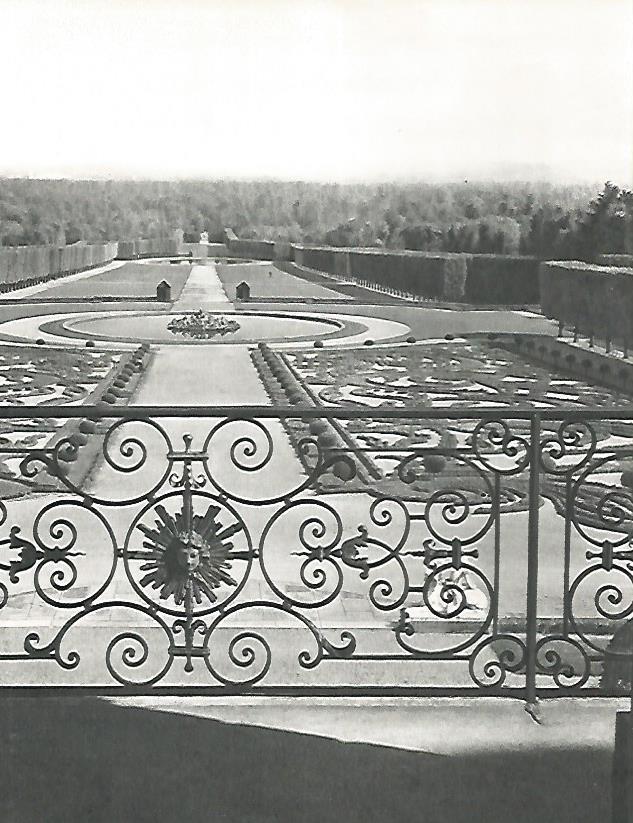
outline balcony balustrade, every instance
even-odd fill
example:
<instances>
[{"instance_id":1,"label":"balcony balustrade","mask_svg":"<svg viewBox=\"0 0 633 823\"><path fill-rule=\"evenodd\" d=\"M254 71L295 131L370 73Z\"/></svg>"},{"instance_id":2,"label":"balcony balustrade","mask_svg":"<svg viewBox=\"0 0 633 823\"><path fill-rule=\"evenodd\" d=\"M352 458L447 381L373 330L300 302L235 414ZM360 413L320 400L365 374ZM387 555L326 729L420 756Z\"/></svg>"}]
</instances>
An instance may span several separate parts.
<instances>
[{"instance_id":1,"label":"balcony balustrade","mask_svg":"<svg viewBox=\"0 0 633 823\"><path fill-rule=\"evenodd\" d=\"M3 481L9 490L0 503L0 686L15 688L45 684L138 693L175 692L469 693L520 696L533 708L540 694L621 694L630 688L633 599L633 475L626 463L633 455L633 411L615 410L383 409L301 408L211 408L84 406L1 407L0 420L18 431L58 431L47 441L31 447L16 437L0 450Z\"/></svg>"}]
</instances>

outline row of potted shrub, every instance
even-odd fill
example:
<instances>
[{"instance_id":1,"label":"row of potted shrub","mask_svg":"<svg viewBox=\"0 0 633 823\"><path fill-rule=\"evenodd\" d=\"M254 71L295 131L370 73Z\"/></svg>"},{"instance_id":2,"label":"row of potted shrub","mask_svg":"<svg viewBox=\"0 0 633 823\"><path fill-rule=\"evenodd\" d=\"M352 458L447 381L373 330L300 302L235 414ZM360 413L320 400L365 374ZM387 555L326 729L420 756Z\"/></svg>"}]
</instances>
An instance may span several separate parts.
<instances>
[{"instance_id":1,"label":"row of potted shrub","mask_svg":"<svg viewBox=\"0 0 633 823\"><path fill-rule=\"evenodd\" d=\"M274 404L282 404L287 401L292 405L300 405L304 407L313 407L315 403L303 385L297 379L286 363L265 343L260 342L257 349L252 352L252 359Z\"/></svg>"},{"instance_id":2,"label":"row of potted shrub","mask_svg":"<svg viewBox=\"0 0 633 823\"><path fill-rule=\"evenodd\" d=\"M512 346L524 356L541 361L560 370L568 372L582 379L589 379L593 382L613 387L621 391L629 392L633 390L633 363L619 360L600 351L578 349L564 341L544 336L517 335L503 339L512 341Z\"/></svg>"},{"instance_id":3,"label":"row of potted shrub","mask_svg":"<svg viewBox=\"0 0 633 823\"><path fill-rule=\"evenodd\" d=\"M87 474L100 450L102 436L109 423L103 423L103 418L107 418L109 409L116 404L128 402L140 375L146 368L150 354L148 344L144 343L128 356L123 356L117 365L95 391L90 399L99 413L78 420L72 419L64 427L57 441L57 456L59 461L68 464L76 463L81 457L81 466L76 474L81 476L73 479L75 483L80 482ZM54 467L49 473L56 474Z\"/></svg>"},{"instance_id":4,"label":"row of potted shrub","mask_svg":"<svg viewBox=\"0 0 633 823\"><path fill-rule=\"evenodd\" d=\"M280 404L287 400L290 404L308 408L315 408L319 405L311 394L297 377L282 357L264 343L259 343L258 348L251 353L253 362L273 403ZM343 454L350 446L334 421L326 418L314 418L308 422L309 434L316 438L319 448L325 452L334 449L340 449ZM363 454L359 459L363 465L361 470L358 458L345 455L341 460L333 465L332 470L334 476L344 481L350 480L358 474L367 472L375 478L380 477L380 472ZM283 421L287 428L293 428L292 421ZM305 455L298 453L299 457L306 466ZM291 436L291 441L296 444Z\"/></svg>"}]
</instances>

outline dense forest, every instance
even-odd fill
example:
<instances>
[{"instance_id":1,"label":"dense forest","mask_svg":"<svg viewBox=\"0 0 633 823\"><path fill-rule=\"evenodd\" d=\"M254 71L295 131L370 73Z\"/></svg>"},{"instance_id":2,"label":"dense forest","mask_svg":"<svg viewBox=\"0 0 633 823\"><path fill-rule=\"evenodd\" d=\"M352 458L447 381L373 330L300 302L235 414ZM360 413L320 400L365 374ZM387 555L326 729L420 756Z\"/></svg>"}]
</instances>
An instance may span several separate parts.
<instances>
[{"instance_id":1,"label":"dense forest","mask_svg":"<svg viewBox=\"0 0 633 823\"><path fill-rule=\"evenodd\" d=\"M208 231L211 240L221 240L224 226L231 226L240 237L344 246L375 246L383 248L535 255L542 258L591 258L600 252L633 252L633 194L608 182L601 193L594 186L539 183L498 183L345 185L270 181L93 181L0 179L0 245L22 245L164 237L181 228L187 239L198 239L200 231Z\"/></svg>"}]
</instances>

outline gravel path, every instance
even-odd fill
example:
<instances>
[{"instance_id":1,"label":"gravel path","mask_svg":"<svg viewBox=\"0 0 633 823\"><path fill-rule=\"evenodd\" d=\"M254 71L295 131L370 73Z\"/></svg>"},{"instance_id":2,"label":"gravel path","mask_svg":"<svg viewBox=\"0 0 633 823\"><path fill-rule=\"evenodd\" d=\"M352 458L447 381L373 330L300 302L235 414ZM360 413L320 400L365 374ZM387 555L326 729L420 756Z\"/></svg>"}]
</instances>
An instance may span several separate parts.
<instances>
[{"instance_id":1,"label":"gravel path","mask_svg":"<svg viewBox=\"0 0 633 823\"><path fill-rule=\"evenodd\" d=\"M217 273L215 265L211 264L202 266L193 266L189 277L178 299L174 303L171 310L174 313L201 309L205 310L220 309L233 312L233 306L226 294Z\"/></svg>"}]
</instances>

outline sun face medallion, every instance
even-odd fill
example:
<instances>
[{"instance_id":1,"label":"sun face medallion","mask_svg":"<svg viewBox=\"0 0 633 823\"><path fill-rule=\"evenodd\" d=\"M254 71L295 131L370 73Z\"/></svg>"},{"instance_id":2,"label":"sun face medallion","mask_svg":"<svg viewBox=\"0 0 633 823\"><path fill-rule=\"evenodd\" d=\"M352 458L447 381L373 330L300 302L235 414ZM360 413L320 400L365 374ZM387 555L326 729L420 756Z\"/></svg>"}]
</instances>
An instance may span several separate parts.
<instances>
[{"instance_id":1,"label":"sun face medallion","mask_svg":"<svg viewBox=\"0 0 633 823\"><path fill-rule=\"evenodd\" d=\"M177 606L184 603L188 590L194 602L201 605L206 598L212 605L218 598L217 590L223 585L234 587L239 585L230 572L233 561L247 559L244 552L236 551L230 539L244 528L240 522L224 527L218 519L221 507L210 503L204 515L187 514L186 505L178 514L172 515L161 505L155 506L153 510L157 516L153 528L141 522L136 526L147 537L143 542L144 551L139 553L138 558L143 561L140 570L146 574L139 580L141 587L150 587L158 591L162 600L173 598Z\"/></svg>"}]
</instances>

